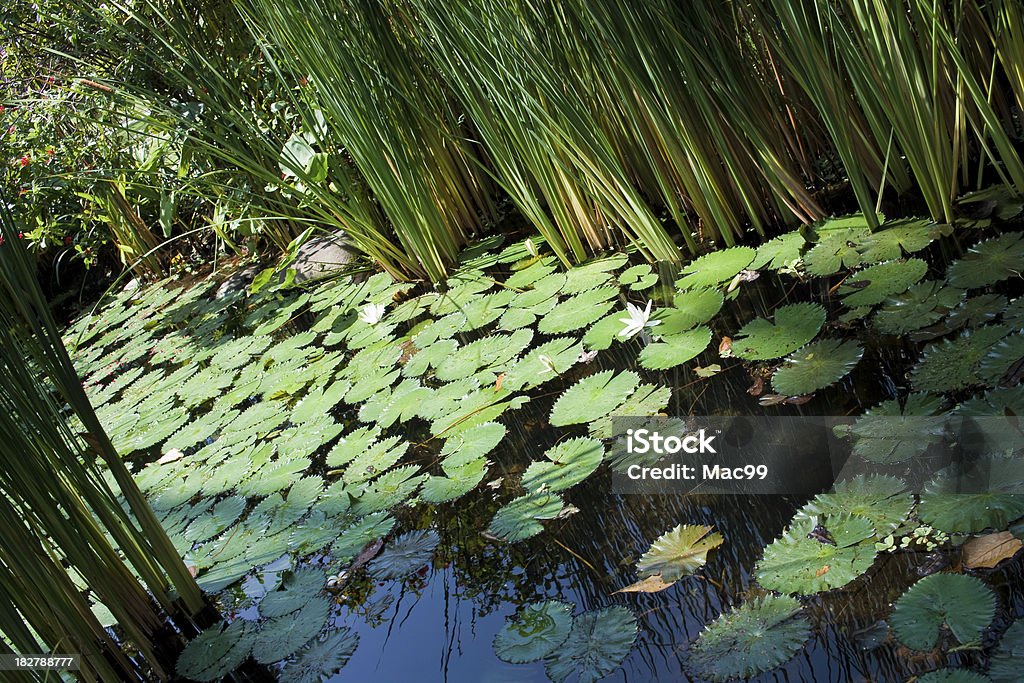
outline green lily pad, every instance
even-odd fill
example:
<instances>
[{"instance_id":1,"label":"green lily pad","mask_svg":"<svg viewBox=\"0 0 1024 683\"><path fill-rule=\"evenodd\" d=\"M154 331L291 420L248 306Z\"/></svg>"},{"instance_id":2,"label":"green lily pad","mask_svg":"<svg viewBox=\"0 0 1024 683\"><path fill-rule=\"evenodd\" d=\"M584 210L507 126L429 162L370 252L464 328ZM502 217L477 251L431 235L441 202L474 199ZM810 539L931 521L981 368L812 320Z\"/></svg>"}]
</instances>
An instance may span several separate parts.
<instances>
[{"instance_id":1,"label":"green lily pad","mask_svg":"<svg viewBox=\"0 0 1024 683\"><path fill-rule=\"evenodd\" d=\"M598 320L615 306L615 298L620 291L615 287L600 287L582 292L559 303L540 319L537 328L540 332L551 335L566 333L588 326Z\"/></svg>"},{"instance_id":2,"label":"green lily pad","mask_svg":"<svg viewBox=\"0 0 1024 683\"><path fill-rule=\"evenodd\" d=\"M188 643L177 660L176 669L179 676L198 681L216 681L236 670L249 655L253 645L253 632L248 622L239 619L224 628L222 624L218 624L205 630Z\"/></svg>"},{"instance_id":3,"label":"green lily pad","mask_svg":"<svg viewBox=\"0 0 1024 683\"><path fill-rule=\"evenodd\" d=\"M803 235L798 230L780 236L766 242L757 248L757 252L754 259L747 267L752 270L760 270L766 268L773 270L778 270L797 261L801 256L801 252L806 244Z\"/></svg>"},{"instance_id":4,"label":"green lily pad","mask_svg":"<svg viewBox=\"0 0 1024 683\"><path fill-rule=\"evenodd\" d=\"M390 543L381 554L371 561L367 567L371 575L379 580L401 579L410 575L430 562L440 539L434 530L417 530L403 534Z\"/></svg>"},{"instance_id":5,"label":"green lily pad","mask_svg":"<svg viewBox=\"0 0 1024 683\"><path fill-rule=\"evenodd\" d=\"M725 541L720 533L712 533L712 526L680 524L657 539L637 563L637 570L641 578L660 576L663 582L668 583L678 581L683 577L694 573L706 564L708 552L721 545Z\"/></svg>"},{"instance_id":6,"label":"green lily pad","mask_svg":"<svg viewBox=\"0 0 1024 683\"><path fill-rule=\"evenodd\" d=\"M649 370L663 370L678 366L696 357L708 347L711 339L711 329L705 326L701 326L694 329L679 333L661 337L659 341L648 345L643 348L638 356L638 361L641 366Z\"/></svg>"},{"instance_id":7,"label":"green lily pad","mask_svg":"<svg viewBox=\"0 0 1024 683\"><path fill-rule=\"evenodd\" d=\"M330 609L329 603L323 598L309 601L299 609L280 617L269 619L256 634L252 648L253 657L258 663L268 664L288 658L313 638L317 636L327 623Z\"/></svg>"},{"instance_id":8,"label":"green lily pad","mask_svg":"<svg viewBox=\"0 0 1024 683\"><path fill-rule=\"evenodd\" d=\"M563 505L562 499L554 493L546 492L534 492L515 499L498 510L491 522L488 530L492 535L509 542L517 542L533 536L544 530L541 521L553 519L561 512Z\"/></svg>"},{"instance_id":9,"label":"green lily pad","mask_svg":"<svg viewBox=\"0 0 1024 683\"><path fill-rule=\"evenodd\" d=\"M769 360L782 357L805 345L813 339L824 324L826 315L824 308L817 304L806 302L783 306L776 311L774 323L762 318L747 323L736 335L732 343L732 352L739 357L750 360Z\"/></svg>"},{"instance_id":10,"label":"green lily pad","mask_svg":"<svg viewBox=\"0 0 1024 683\"><path fill-rule=\"evenodd\" d=\"M543 659L564 643L568 637L573 624L572 605L560 601L551 600L525 605L517 612L514 619L504 625L494 638L493 645L496 656L503 661L514 664L526 663Z\"/></svg>"},{"instance_id":11,"label":"green lily pad","mask_svg":"<svg viewBox=\"0 0 1024 683\"><path fill-rule=\"evenodd\" d=\"M675 283L675 287L682 290L706 287L713 287L730 280L743 270L749 266L756 256L755 249L740 246L724 249L701 256L685 266L681 272L681 277Z\"/></svg>"},{"instance_id":12,"label":"green lily pad","mask_svg":"<svg viewBox=\"0 0 1024 683\"><path fill-rule=\"evenodd\" d=\"M628 287L630 291L641 291L649 288L655 285L658 280L658 275L652 272L650 265L646 264L640 264L626 269L619 275L619 284Z\"/></svg>"},{"instance_id":13,"label":"green lily pad","mask_svg":"<svg viewBox=\"0 0 1024 683\"><path fill-rule=\"evenodd\" d=\"M863 542L874 537L874 527L868 519L850 516L824 518L824 524L836 544L825 543L810 535L816 525L813 519L796 519L784 534L765 549L764 556L757 566L756 572L759 583L765 588L783 593L808 595L841 587L861 576L873 564L876 552L872 544Z\"/></svg>"},{"instance_id":14,"label":"green lily pad","mask_svg":"<svg viewBox=\"0 0 1024 683\"><path fill-rule=\"evenodd\" d=\"M981 242L970 248L965 256L952 264L947 271L947 279L952 286L964 289L970 289L983 287L1020 274L1024 269L1024 234L1017 232L1009 232Z\"/></svg>"},{"instance_id":15,"label":"green lily pad","mask_svg":"<svg viewBox=\"0 0 1024 683\"><path fill-rule=\"evenodd\" d=\"M619 606L613 606L587 612L577 617L566 641L545 659L545 669L549 678L555 683L563 683L575 674L578 683L593 683L609 675L619 668L631 650L638 631L636 618L629 609Z\"/></svg>"},{"instance_id":16,"label":"green lily pad","mask_svg":"<svg viewBox=\"0 0 1024 683\"><path fill-rule=\"evenodd\" d=\"M784 364L772 376L772 386L777 393L788 396L794 396L812 393L833 384L849 374L862 357L863 350L855 341L841 341L837 339L827 339L811 343L791 355Z\"/></svg>"},{"instance_id":17,"label":"green lily pad","mask_svg":"<svg viewBox=\"0 0 1024 683\"><path fill-rule=\"evenodd\" d=\"M966 327L977 327L991 322L1003 312L1007 307L1008 302L1006 297L998 294L988 293L969 297L951 310L944 324L950 330Z\"/></svg>"},{"instance_id":18,"label":"green lily pad","mask_svg":"<svg viewBox=\"0 0 1024 683\"><path fill-rule=\"evenodd\" d=\"M962 290L946 286L940 281L927 280L913 285L905 292L888 298L874 315L873 323L878 330L885 334L904 334L919 330L937 322L962 299L963 294Z\"/></svg>"},{"instance_id":19,"label":"green lily pad","mask_svg":"<svg viewBox=\"0 0 1024 683\"><path fill-rule=\"evenodd\" d=\"M943 403L935 397L925 393L916 393L908 396L903 407L895 400L889 400L869 410L855 422L849 432L855 439L853 453L868 461L885 464L904 462L921 454L932 444L940 442L944 437L947 418L942 415L935 415L943 409Z\"/></svg>"},{"instance_id":20,"label":"green lily pad","mask_svg":"<svg viewBox=\"0 0 1024 683\"><path fill-rule=\"evenodd\" d=\"M323 571L315 568L302 568L287 576L279 589L266 594L259 605L260 614L265 617L274 618L283 616L301 608L316 596L324 587L326 579Z\"/></svg>"},{"instance_id":21,"label":"green lily pad","mask_svg":"<svg viewBox=\"0 0 1024 683\"><path fill-rule=\"evenodd\" d=\"M282 679L292 683L320 683L324 677L329 677L335 674L345 666L358 647L359 634L347 628L342 628L329 633L323 638L311 641L297 652L295 659L284 668L281 673Z\"/></svg>"},{"instance_id":22,"label":"green lily pad","mask_svg":"<svg viewBox=\"0 0 1024 683\"><path fill-rule=\"evenodd\" d=\"M546 453L547 460L533 462L523 474L522 484L527 490L539 492L544 491L553 491L558 492L569 488L583 481L599 467L604 457L604 448L601 442L591 438L580 437L560 442Z\"/></svg>"},{"instance_id":23,"label":"green lily pad","mask_svg":"<svg viewBox=\"0 0 1024 683\"><path fill-rule=\"evenodd\" d=\"M988 675L992 683L1019 683L1020 672L1024 669L1024 621L1017 620L1003 635L998 646L992 655Z\"/></svg>"},{"instance_id":24,"label":"green lily pad","mask_svg":"<svg viewBox=\"0 0 1024 683\"><path fill-rule=\"evenodd\" d=\"M918 364L911 373L911 380L915 390L937 392L957 390L984 383L978 375L978 366L993 347L1007 336L1008 331L1006 327L994 325L982 327L964 332L957 338L944 340L926 347Z\"/></svg>"},{"instance_id":25,"label":"green lily pad","mask_svg":"<svg viewBox=\"0 0 1024 683\"><path fill-rule=\"evenodd\" d=\"M908 517L914 501L913 496L905 491L905 483L896 477L884 475L859 476L837 483L833 493L820 494L805 505L798 513L798 517L838 518L848 514L871 521L875 537L884 536L899 527Z\"/></svg>"},{"instance_id":26,"label":"green lily pad","mask_svg":"<svg viewBox=\"0 0 1024 683\"><path fill-rule=\"evenodd\" d=\"M351 524L348 528L344 529L330 549L330 554L337 562L345 563L355 558L366 544L386 536L394 526L396 521L393 517L383 512L375 512L368 515Z\"/></svg>"},{"instance_id":27,"label":"green lily pad","mask_svg":"<svg viewBox=\"0 0 1024 683\"><path fill-rule=\"evenodd\" d=\"M961 645L980 641L982 633L991 623L995 615L996 603L995 595L979 579L969 576L946 573L938 573L921 579L902 595L896 603L890 622L899 641L916 651L930 651L936 647L940 629L947 628Z\"/></svg>"},{"instance_id":28,"label":"green lily pad","mask_svg":"<svg viewBox=\"0 0 1024 683\"><path fill-rule=\"evenodd\" d=\"M660 414L667 407L671 397L671 389L650 384L641 384L614 412L616 416L648 416ZM589 428L590 435L595 438L602 439L612 438L612 414L591 422Z\"/></svg>"},{"instance_id":29,"label":"green lily pad","mask_svg":"<svg viewBox=\"0 0 1024 683\"><path fill-rule=\"evenodd\" d=\"M747 679L784 664L796 654L811 635L811 627L808 621L800 615L800 603L791 597L766 595L720 616L703 631L689 651L689 667L701 676L717 682L736 678Z\"/></svg>"},{"instance_id":30,"label":"green lily pad","mask_svg":"<svg viewBox=\"0 0 1024 683\"><path fill-rule=\"evenodd\" d=\"M856 273L844 281L839 291L844 297L843 302L847 307L870 306L883 302L887 297L904 292L921 279L927 271L927 265L923 260L912 258L905 261L892 261L876 264Z\"/></svg>"},{"instance_id":31,"label":"green lily pad","mask_svg":"<svg viewBox=\"0 0 1024 683\"><path fill-rule=\"evenodd\" d=\"M611 412L623 402L634 390L639 382L639 376L632 372L627 371L616 374L611 369L584 378L568 389L557 399L552 408L549 422L554 426L564 426L589 422L603 417Z\"/></svg>"},{"instance_id":32,"label":"green lily pad","mask_svg":"<svg viewBox=\"0 0 1024 683\"><path fill-rule=\"evenodd\" d=\"M1024 332L1020 332L1004 339L993 346L980 362L978 373L979 377L991 386L1012 381L1011 376L1015 371L1019 373L1021 362L1024 357Z\"/></svg>"},{"instance_id":33,"label":"green lily pad","mask_svg":"<svg viewBox=\"0 0 1024 683\"><path fill-rule=\"evenodd\" d=\"M986 462L979 463L978 468L984 478L985 491L977 493L961 493L964 481L973 481L969 474L961 477L955 469L945 470L936 475L924 488L917 509L917 514L923 522L947 533L978 533L987 529L1004 530L1016 519L1024 516L1024 494L1017 493L1024 488L1024 473L1018 460L1004 460L997 458L991 458Z\"/></svg>"},{"instance_id":34,"label":"green lily pad","mask_svg":"<svg viewBox=\"0 0 1024 683\"><path fill-rule=\"evenodd\" d=\"M709 321L721 310L724 300L722 293L716 289L701 288L677 292L674 298L674 307L661 309L656 312L652 319L661 320L661 324L656 330L656 334L667 335L679 333Z\"/></svg>"}]
</instances>

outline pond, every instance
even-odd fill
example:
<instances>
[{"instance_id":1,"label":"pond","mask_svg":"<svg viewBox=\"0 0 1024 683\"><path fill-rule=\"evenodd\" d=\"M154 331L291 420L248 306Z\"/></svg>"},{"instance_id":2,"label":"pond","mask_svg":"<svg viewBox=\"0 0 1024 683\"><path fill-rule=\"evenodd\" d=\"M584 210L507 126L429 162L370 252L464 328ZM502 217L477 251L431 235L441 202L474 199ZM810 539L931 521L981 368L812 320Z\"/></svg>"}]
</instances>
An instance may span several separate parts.
<instances>
[{"instance_id":1,"label":"pond","mask_svg":"<svg viewBox=\"0 0 1024 683\"><path fill-rule=\"evenodd\" d=\"M182 679L525 681L704 681L708 680L827 681L1018 680L1024 632L1015 622L1024 612L1020 541L1024 504L1019 429L981 458L1001 475L994 489L953 495L940 486L949 472L929 473L920 488L906 488L930 451L914 428L947 430L949 416L1014 421L1023 409L1024 305L1020 296L1024 238L1012 229L958 233L921 221L892 221L870 234L862 217L851 216L777 238L758 249L738 247L710 253L680 270L617 253L564 273L538 238L505 245L495 238L470 248L445 292L395 282L385 276L217 295L218 278L123 292L69 328L66 338L97 412L186 562L224 617L188 645L177 666ZM802 495L616 494L612 416L677 416L848 416L854 452L873 465L872 473Z\"/></svg>"}]
</instances>

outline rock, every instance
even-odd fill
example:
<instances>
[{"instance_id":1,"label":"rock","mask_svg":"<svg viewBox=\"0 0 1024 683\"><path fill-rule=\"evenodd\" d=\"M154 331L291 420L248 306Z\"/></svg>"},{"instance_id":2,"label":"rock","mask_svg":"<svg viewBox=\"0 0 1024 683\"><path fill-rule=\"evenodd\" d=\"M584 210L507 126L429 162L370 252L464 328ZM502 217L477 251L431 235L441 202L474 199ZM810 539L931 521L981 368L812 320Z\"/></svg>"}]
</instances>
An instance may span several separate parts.
<instances>
[{"instance_id":1,"label":"rock","mask_svg":"<svg viewBox=\"0 0 1024 683\"><path fill-rule=\"evenodd\" d=\"M216 291L215 295L215 299L220 300L231 296L246 289L257 274L264 268L258 264L251 264L235 271L221 282Z\"/></svg>"},{"instance_id":2,"label":"rock","mask_svg":"<svg viewBox=\"0 0 1024 683\"><path fill-rule=\"evenodd\" d=\"M291 268L295 270L295 282L313 281L329 277L353 263L357 257L357 252L351 248L346 236L342 231L331 235L318 234L312 237L300 247Z\"/></svg>"}]
</instances>

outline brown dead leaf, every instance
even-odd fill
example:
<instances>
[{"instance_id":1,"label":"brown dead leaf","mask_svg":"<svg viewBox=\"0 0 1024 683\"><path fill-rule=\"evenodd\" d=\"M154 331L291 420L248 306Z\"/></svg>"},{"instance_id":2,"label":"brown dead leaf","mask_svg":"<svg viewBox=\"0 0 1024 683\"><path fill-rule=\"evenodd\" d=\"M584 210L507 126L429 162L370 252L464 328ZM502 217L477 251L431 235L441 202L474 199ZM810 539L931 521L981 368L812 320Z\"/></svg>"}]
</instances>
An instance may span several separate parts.
<instances>
[{"instance_id":1,"label":"brown dead leaf","mask_svg":"<svg viewBox=\"0 0 1024 683\"><path fill-rule=\"evenodd\" d=\"M965 567L972 568L992 568L1004 560L1013 557L1021 548L1024 543L1008 531L1004 531L973 538L964 545L962 551L962 560Z\"/></svg>"},{"instance_id":2,"label":"brown dead leaf","mask_svg":"<svg viewBox=\"0 0 1024 683\"><path fill-rule=\"evenodd\" d=\"M731 348L732 344L732 339L727 336L723 336L722 340L718 348L719 355L724 358L732 356Z\"/></svg>"},{"instance_id":3,"label":"brown dead leaf","mask_svg":"<svg viewBox=\"0 0 1024 683\"><path fill-rule=\"evenodd\" d=\"M825 565L815 572L815 577L819 577L825 574L830 571L830 567L829 565Z\"/></svg>"},{"instance_id":4,"label":"brown dead leaf","mask_svg":"<svg viewBox=\"0 0 1024 683\"><path fill-rule=\"evenodd\" d=\"M675 584L675 582L668 583L664 582L660 574L656 574L614 592L613 594L634 592L649 593L659 592Z\"/></svg>"},{"instance_id":5,"label":"brown dead leaf","mask_svg":"<svg viewBox=\"0 0 1024 683\"><path fill-rule=\"evenodd\" d=\"M753 383L747 390L748 394L755 397L759 396L763 393L764 385L764 378L759 375L753 377Z\"/></svg>"}]
</instances>

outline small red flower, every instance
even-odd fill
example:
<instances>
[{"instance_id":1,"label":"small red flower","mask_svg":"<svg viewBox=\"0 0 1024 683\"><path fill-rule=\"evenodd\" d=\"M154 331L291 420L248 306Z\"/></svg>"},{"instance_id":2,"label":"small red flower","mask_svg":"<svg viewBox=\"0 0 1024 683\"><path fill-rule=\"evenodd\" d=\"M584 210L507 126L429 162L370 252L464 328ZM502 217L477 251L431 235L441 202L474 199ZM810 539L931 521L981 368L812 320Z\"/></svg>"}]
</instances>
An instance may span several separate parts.
<instances>
[{"instance_id":1,"label":"small red flower","mask_svg":"<svg viewBox=\"0 0 1024 683\"><path fill-rule=\"evenodd\" d=\"M27 155L25 155L21 157L20 162L21 166L24 167L28 166L30 162L30 157Z\"/></svg>"},{"instance_id":2,"label":"small red flower","mask_svg":"<svg viewBox=\"0 0 1024 683\"><path fill-rule=\"evenodd\" d=\"M49 148L48 150L47 148L47 155L51 157L54 156L55 152L53 148Z\"/></svg>"},{"instance_id":3,"label":"small red flower","mask_svg":"<svg viewBox=\"0 0 1024 683\"><path fill-rule=\"evenodd\" d=\"M0 244L1 246L4 242L4 240L2 236L0 236Z\"/></svg>"},{"instance_id":4,"label":"small red flower","mask_svg":"<svg viewBox=\"0 0 1024 683\"><path fill-rule=\"evenodd\" d=\"M65 236L64 241L65 245L69 245L72 244L73 240L71 236Z\"/></svg>"},{"instance_id":5,"label":"small red flower","mask_svg":"<svg viewBox=\"0 0 1024 683\"><path fill-rule=\"evenodd\" d=\"M24 233L23 232L19 232L18 234L18 238L21 239L25 238L24 237Z\"/></svg>"}]
</instances>

